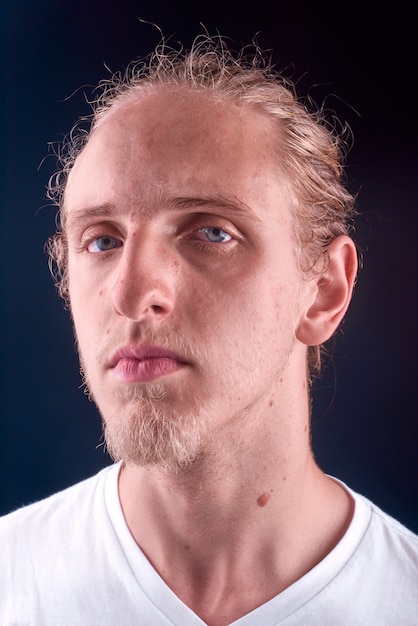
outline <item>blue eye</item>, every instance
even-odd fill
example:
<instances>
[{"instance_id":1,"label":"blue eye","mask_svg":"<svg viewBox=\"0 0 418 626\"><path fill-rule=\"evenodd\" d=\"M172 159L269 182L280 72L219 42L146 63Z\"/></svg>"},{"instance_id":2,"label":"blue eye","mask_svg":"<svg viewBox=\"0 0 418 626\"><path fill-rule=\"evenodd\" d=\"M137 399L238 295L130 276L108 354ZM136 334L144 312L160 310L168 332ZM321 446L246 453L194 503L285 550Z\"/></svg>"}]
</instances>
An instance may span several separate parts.
<instances>
[{"instance_id":1,"label":"blue eye","mask_svg":"<svg viewBox=\"0 0 418 626\"><path fill-rule=\"evenodd\" d=\"M104 252L115 249L121 245L120 240L115 237L109 236L102 236L93 240L88 246L88 251L93 253Z\"/></svg>"},{"instance_id":2,"label":"blue eye","mask_svg":"<svg viewBox=\"0 0 418 626\"><path fill-rule=\"evenodd\" d=\"M206 239L213 243L220 243L228 241L232 239L231 235L226 232L220 228L216 227L206 227L198 230L199 233L205 234Z\"/></svg>"}]
</instances>

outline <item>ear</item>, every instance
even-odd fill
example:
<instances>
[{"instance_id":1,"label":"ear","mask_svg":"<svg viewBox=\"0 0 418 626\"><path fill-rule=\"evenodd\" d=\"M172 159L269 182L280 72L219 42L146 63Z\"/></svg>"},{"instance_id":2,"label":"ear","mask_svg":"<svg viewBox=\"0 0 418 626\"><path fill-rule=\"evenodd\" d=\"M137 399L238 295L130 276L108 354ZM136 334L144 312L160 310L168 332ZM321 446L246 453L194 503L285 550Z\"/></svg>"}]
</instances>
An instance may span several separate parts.
<instances>
[{"instance_id":1,"label":"ear","mask_svg":"<svg viewBox=\"0 0 418 626\"><path fill-rule=\"evenodd\" d=\"M348 236L343 235L336 238L330 245L328 251L328 265L324 273L317 278L315 288L313 301L301 319L296 332L297 338L304 344L309 346L320 345L329 339L335 331L342 320L349 305L351 298L357 272L357 255L354 243Z\"/></svg>"}]
</instances>

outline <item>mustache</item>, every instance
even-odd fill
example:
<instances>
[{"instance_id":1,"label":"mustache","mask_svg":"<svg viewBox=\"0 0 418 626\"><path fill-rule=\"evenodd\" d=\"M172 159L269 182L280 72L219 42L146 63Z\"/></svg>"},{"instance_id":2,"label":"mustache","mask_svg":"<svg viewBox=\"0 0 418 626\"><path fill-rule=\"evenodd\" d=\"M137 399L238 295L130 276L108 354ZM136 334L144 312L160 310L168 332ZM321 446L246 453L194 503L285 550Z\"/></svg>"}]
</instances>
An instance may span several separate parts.
<instances>
[{"instance_id":1,"label":"mustache","mask_svg":"<svg viewBox=\"0 0 418 626\"><path fill-rule=\"evenodd\" d=\"M112 356L119 349L126 346L157 346L168 351L174 352L182 361L193 364L197 364L205 358L206 352L203 342L198 343L182 332L177 331L162 325L158 326L145 322L127 327L106 335L106 339L98 351L96 357L96 362L100 365L104 365L108 364Z\"/></svg>"}]
</instances>

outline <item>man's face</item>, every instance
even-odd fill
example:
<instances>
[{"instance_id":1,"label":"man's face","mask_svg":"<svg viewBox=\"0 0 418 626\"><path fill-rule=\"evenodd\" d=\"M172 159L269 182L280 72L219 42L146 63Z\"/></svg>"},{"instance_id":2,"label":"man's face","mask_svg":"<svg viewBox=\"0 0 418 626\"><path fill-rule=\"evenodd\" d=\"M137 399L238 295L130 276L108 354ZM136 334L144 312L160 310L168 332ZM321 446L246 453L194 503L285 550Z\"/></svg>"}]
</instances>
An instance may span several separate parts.
<instances>
[{"instance_id":1,"label":"man's face","mask_svg":"<svg viewBox=\"0 0 418 626\"><path fill-rule=\"evenodd\" d=\"M305 349L295 338L304 286L299 269L292 216L277 166L273 162L269 119L246 107L215 101L206 93L166 91L142 99L112 113L93 134L71 172L65 195L69 256L69 284L71 308L86 381L103 416L108 446L115 457L141 464L175 465L191 461L207 447L224 442L226 429L234 428L242 434L263 426L260 421L280 404L286 392L282 375L294 367L304 370Z\"/></svg>"}]
</instances>

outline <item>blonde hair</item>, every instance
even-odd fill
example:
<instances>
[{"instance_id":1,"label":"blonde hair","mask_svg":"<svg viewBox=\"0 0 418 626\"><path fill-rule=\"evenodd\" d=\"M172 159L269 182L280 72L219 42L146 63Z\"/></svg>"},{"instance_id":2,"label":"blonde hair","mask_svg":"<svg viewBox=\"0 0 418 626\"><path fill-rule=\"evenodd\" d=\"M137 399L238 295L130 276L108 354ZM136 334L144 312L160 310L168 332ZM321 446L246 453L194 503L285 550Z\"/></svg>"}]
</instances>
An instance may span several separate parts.
<instances>
[{"instance_id":1,"label":"blonde hair","mask_svg":"<svg viewBox=\"0 0 418 626\"><path fill-rule=\"evenodd\" d=\"M264 114L277 123L276 162L284 176L292 203L301 267L306 272L321 272L326 267L328 246L336 236L351 233L354 211L354 199L345 186L343 164L345 147L344 128L339 132L329 124L321 110L312 111L298 99L293 85L272 67L270 60L255 46L250 55L247 47L235 54L228 49L223 38L204 35L196 39L190 50L174 50L161 43L147 59L130 64L124 73L117 73L98 85L99 95L92 103L93 114L76 125L59 150L59 168L49 181L48 196L59 208L57 233L48 243L49 262L60 294L68 304L67 245L65 226L64 196L68 176L77 158L92 134L113 111L143 94L154 92L167 86L209 91L216 97L240 102ZM309 346L308 351L308 363L311 374L319 372L321 361L321 346ZM87 120L87 131L83 124Z\"/></svg>"}]
</instances>

